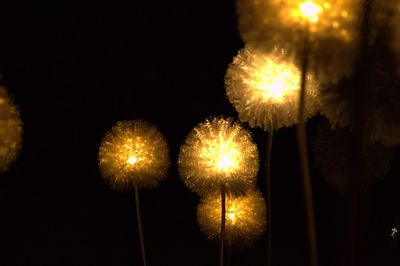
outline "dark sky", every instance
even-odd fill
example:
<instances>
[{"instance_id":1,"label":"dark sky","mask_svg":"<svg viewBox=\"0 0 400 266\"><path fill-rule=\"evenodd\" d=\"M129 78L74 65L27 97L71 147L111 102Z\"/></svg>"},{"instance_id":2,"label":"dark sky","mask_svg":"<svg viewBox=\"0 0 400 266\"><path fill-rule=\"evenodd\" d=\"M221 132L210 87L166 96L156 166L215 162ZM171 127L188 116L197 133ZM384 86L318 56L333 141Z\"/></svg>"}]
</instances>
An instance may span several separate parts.
<instances>
[{"instance_id":1,"label":"dark sky","mask_svg":"<svg viewBox=\"0 0 400 266\"><path fill-rule=\"evenodd\" d=\"M54 7L54 11L46 13L47 6L35 6L17 7L11 15L0 17L0 70L2 81L19 107L24 124L23 149L17 161L10 171L0 176L0 265L114 265L141 265L140 253L133 194L113 191L104 183L98 171L97 160L98 148L103 135L116 121L128 119L145 119L159 127L169 142L172 164L168 178L155 189L141 191L143 224L149 265L218 265L218 246L208 241L199 230L196 220L197 196L188 191L179 177L176 165L179 148L192 128L210 115L236 116L236 112L225 97L224 78L227 65L243 45L237 30L237 20L233 0L219 1L144 3L132 2L133 6L72 6ZM307 265L307 243L302 188L298 167L295 128L288 128L275 133L272 160L273 265ZM390 228L400 224L399 156L396 152L392 168L385 178L363 195L362 204L364 210L357 223L360 230L361 256L366 265L400 265L400 252L390 245ZM338 266L346 255L349 198L336 192L321 179L311 164L321 265ZM232 251L231 265L265 265L265 235L250 249ZM263 161L265 146L265 132L252 129ZM310 139L322 118L317 116L309 122ZM258 186L264 190L263 167L258 174Z\"/></svg>"}]
</instances>

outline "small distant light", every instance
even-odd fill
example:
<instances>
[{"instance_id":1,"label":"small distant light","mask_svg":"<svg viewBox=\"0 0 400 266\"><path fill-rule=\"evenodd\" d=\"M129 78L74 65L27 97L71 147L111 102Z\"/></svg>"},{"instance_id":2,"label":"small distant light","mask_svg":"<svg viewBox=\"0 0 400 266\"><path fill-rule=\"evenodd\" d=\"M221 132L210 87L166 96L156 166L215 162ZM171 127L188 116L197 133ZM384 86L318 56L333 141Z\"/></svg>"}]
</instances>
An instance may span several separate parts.
<instances>
[{"instance_id":1,"label":"small distant light","mask_svg":"<svg viewBox=\"0 0 400 266\"><path fill-rule=\"evenodd\" d=\"M391 229L391 235L390 233L391 238L396 238L398 235L399 229L395 227Z\"/></svg>"}]
</instances>

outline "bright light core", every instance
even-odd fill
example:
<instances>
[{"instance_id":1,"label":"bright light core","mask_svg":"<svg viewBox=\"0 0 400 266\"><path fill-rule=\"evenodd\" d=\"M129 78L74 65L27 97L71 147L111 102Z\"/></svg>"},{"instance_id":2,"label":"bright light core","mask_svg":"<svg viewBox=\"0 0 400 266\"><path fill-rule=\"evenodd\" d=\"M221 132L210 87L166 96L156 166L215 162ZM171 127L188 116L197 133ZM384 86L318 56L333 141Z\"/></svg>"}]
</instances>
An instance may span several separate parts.
<instances>
[{"instance_id":1,"label":"bright light core","mask_svg":"<svg viewBox=\"0 0 400 266\"><path fill-rule=\"evenodd\" d=\"M127 161L128 164L133 165L138 161L136 160L138 160L136 156L130 156Z\"/></svg>"},{"instance_id":2,"label":"bright light core","mask_svg":"<svg viewBox=\"0 0 400 266\"><path fill-rule=\"evenodd\" d=\"M236 164L234 156L231 153L233 152L226 154L222 154L220 158L219 157L218 166L219 170L228 170L229 168L233 168Z\"/></svg>"},{"instance_id":3,"label":"bright light core","mask_svg":"<svg viewBox=\"0 0 400 266\"><path fill-rule=\"evenodd\" d=\"M318 16L321 11L321 8L311 1L308 1L301 3L300 8L303 15L304 16L311 22L318 22L319 18Z\"/></svg>"},{"instance_id":4,"label":"bright light core","mask_svg":"<svg viewBox=\"0 0 400 266\"><path fill-rule=\"evenodd\" d=\"M233 222L235 219L235 213L232 211L231 210L228 214L228 218Z\"/></svg>"},{"instance_id":5,"label":"bright light core","mask_svg":"<svg viewBox=\"0 0 400 266\"><path fill-rule=\"evenodd\" d=\"M262 97L264 102L278 103L279 104L284 103L286 98L296 95L299 88L299 76L300 74L298 70L295 66L289 64L277 62L269 58L266 63L259 68L255 70L251 79L247 81L250 86L254 86L256 94Z\"/></svg>"}]
</instances>

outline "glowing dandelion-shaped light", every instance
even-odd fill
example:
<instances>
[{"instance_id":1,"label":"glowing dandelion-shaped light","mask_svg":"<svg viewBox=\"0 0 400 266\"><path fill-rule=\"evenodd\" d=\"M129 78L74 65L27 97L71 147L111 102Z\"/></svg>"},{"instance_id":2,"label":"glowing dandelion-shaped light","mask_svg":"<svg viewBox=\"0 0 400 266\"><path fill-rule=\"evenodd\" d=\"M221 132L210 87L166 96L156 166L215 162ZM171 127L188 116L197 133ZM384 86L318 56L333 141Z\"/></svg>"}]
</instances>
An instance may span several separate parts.
<instances>
[{"instance_id":1,"label":"glowing dandelion-shaped light","mask_svg":"<svg viewBox=\"0 0 400 266\"><path fill-rule=\"evenodd\" d=\"M200 124L191 131L184 144L181 148L178 162L180 173L183 180L189 189L202 195L213 191L220 190L222 184L225 186L228 192L234 192L241 191L254 184L259 162L258 157L257 147L251 140L251 134L231 119L217 118L212 118Z\"/></svg>"},{"instance_id":2,"label":"glowing dandelion-shaped light","mask_svg":"<svg viewBox=\"0 0 400 266\"><path fill-rule=\"evenodd\" d=\"M100 171L103 176L110 184L114 189L127 189L131 186L150 187L156 186L161 180L165 178L167 170L169 166L168 145L160 131L155 127L141 120L135 121L126 121L118 122L111 130L107 132L100 146L99 153L99 163Z\"/></svg>"},{"instance_id":3,"label":"glowing dandelion-shaped light","mask_svg":"<svg viewBox=\"0 0 400 266\"><path fill-rule=\"evenodd\" d=\"M237 8L239 16L239 30L244 41L251 46L264 51L270 51L277 43L284 46L290 53L294 53L299 60L301 56L305 37L309 38L309 49L311 53L310 68L322 82L331 82L351 73L356 54L356 47L360 22L361 4L360 0L237 0Z\"/></svg>"},{"instance_id":4,"label":"glowing dandelion-shaped light","mask_svg":"<svg viewBox=\"0 0 400 266\"><path fill-rule=\"evenodd\" d=\"M264 233L266 226L266 208L265 201L259 192L254 190L251 190L240 196L236 197L232 195L226 197L226 203L225 220L226 240L232 244L241 245L247 245L251 244L260 236ZM214 240L219 239L221 228L221 197L217 194L211 194L202 199L202 201L197 210L197 218L202 232L209 238Z\"/></svg>"},{"instance_id":5,"label":"glowing dandelion-shaped light","mask_svg":"<svg viewBox=\"0 0 400 266\"><path fill-rule=\"evenodd\" d=\"M288 62L285 50L276 48L270 53L259 52L246 47L240 51L228 68L225 79L227 97L239 113L239 119L243 122L248 122L251 127L260 127L269 132L273 130L286 126L290 126L297 123L298 117L299 96L300 84L300 70L292 63ZM319 107L318 100L318 84L311 75L307 75L307 96L305 111L308 118L316 113Z\"/></svg>"},{"instance_id":6,"label":"glowing dandelion-shaped light","mask_svg":"<svg viewBox=\"0 0 400 266\"><path fill-rule=\"evenodd\" d=\"M12 102L5 88L0 85L0 173L7 171L12 163L14 162L21 148L22 138L22 131L23 133L22 124L18 109Z\"/></svg>"}]
</instances>

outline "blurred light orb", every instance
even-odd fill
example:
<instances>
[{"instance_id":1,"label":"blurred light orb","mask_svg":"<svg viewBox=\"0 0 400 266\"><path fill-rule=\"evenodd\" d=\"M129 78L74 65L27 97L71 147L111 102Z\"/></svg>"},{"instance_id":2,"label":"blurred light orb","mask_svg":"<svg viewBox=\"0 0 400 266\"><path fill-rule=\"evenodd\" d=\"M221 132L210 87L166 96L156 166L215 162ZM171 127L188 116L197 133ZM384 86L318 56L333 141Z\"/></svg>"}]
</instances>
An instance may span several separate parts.
<instances>
[{"instance_id":1,"label":"blurred light orb","mask_svg":"<svg viewBox=\"0 0 400 266\"><path fill-rule=\"evenodd\" d=\"M226 198L226 207L225 220L226 240L234 245L250 245L265 232L266 226L266 206L265 201L260 192L253 189L248 191L243 195L238 196L228 195ZM217 193L205 196L198 206L197 213L197 218L202 232L211 240L219 240L221 228L221 195Z\"/></svg>"},{"instance_id":2,"label":"blurred light orb","mask_svg":"<svg viewBox=\"0 0 400 266\"><path fill-rule=\"evenodd\" d=\"M178 164L181 177L190 190L199 194L203 195L213 191L220 190L222 184L225 186L228 192L239 193L248 187L254 184L259 165L258 151L256 145L252 142L250 132L244 129L241 125L230 118L210 118L196 126L190 133L186 139L180 150Z\"/></svg>"},{"instance_id":3,"label":"blurred light orb","mask_svg":"<svg viewBox=\"0 0 400 266\"><path fill-rule=\"evenodd\" d=\"M15 160L21 148L22 144L22 139L23 127L19 112L17 108L13 103L4 87L0 86L0 173L6 172Z\"/></svg>"},{"instance_id":4,"label":"blurred light orb","mask_svg":"<svg viewBox=\"0 0 400 266\"><path fill-rule=\"evenodd\" d=\"M111 186L113 188L119 190L125 190L129 189L131 185L142 187L153 187L166 177L167 170L170 164L168 145L162 134L157 128L142 120L124 121L119 122L106 133L101 143L99 150L99 168L102 175Z\"/></svg>"},{"instance_id":5,"label":"blurred light orb","mask_svg":"<svg viewBox=\"0 0 400 266\"><path fill-rule=\"evenodd\" d=\"M243 122L248 122L251 127L260 127L269 132L284 127L288 127L297 123L298 117L298 109L301 78L300 70L292 63L288 60L286 51L282 49L276 48L270 53L265 53L246 47L238 52L238 54L228 68L225 78L226 93L228 98L239 114L239 119ZM308 118L317 113L319 107L318 94L318 85L312 75L307 75L306 106L306 112Z\"/></svg>"},{"instance_id":6,"label":"blurred light orb","mask_svg":"<svg viewBox=\"0 0 400 266\"><path fill-rule=\"evenodd\" d=\"M361 18L362 4L360 0L236 0L239 23L239 31L245 43L257 49L268 52L277 44L285 48L290 54L294 55L296 64L300 65L305 39L307 39L310 52L310 69L318 78L320 82L325 83L335 82L342 77L352 73L354 61L357 54L357 45Z\"/></svg>"}]
</instances>

